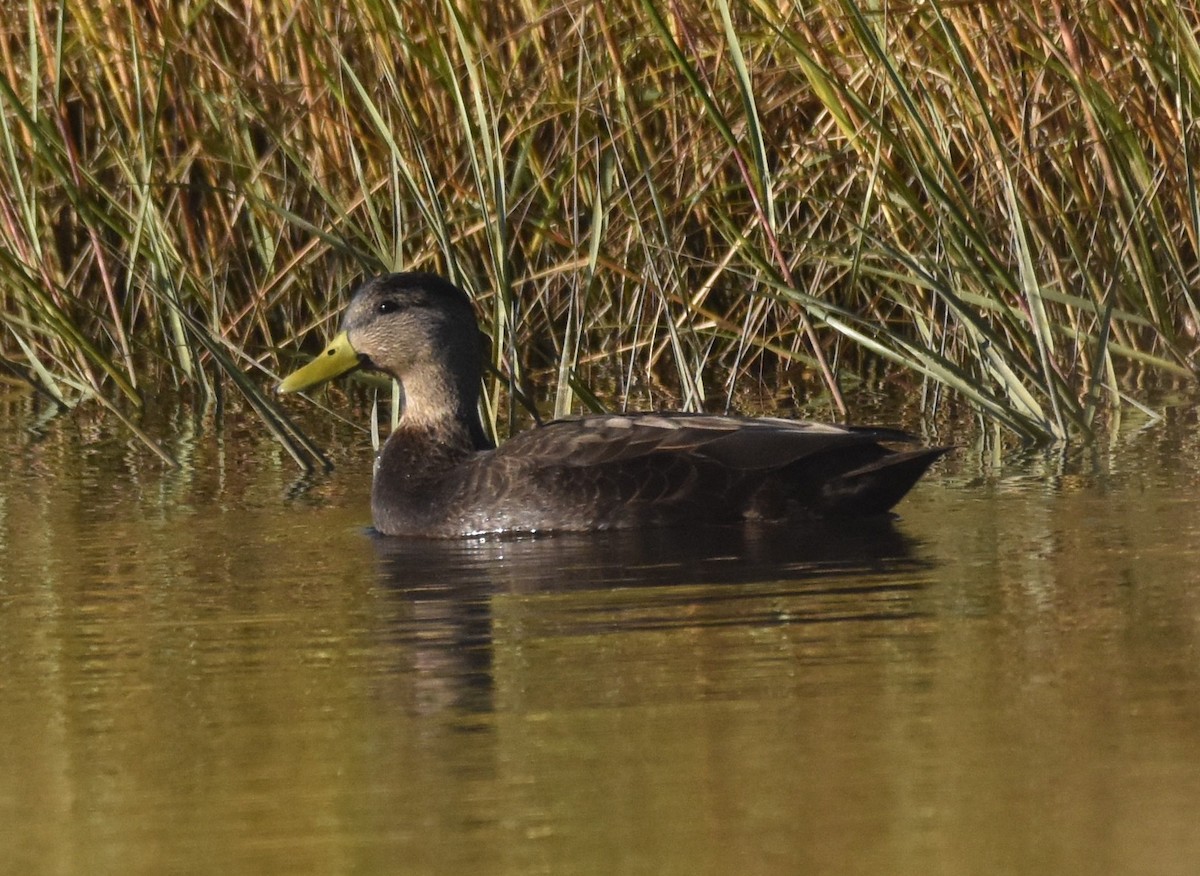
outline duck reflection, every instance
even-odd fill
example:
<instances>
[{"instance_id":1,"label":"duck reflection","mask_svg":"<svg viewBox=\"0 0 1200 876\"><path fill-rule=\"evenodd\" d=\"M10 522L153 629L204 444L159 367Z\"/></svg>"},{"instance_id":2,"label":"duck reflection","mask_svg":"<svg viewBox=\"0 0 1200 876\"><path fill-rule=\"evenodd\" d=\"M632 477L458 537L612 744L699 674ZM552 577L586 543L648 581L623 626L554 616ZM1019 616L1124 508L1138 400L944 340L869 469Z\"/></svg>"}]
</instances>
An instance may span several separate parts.
<instances>
[{"instance_id":1,"label":"duck reflection","mask_svg":"<svg viewBox=\"0 0 1200 876\"><path fill-rule=\"evenodd\" d=\"M494 658L499 641L510 647L525 639L705 627L903 620L919 613L913 601L925 564L917 557L914 543L895 528L890 517L837 526L816 523L802 530L779 527L706 527L454 541L374 537L379 562L379 585L393 606L384 635L404 653L405 697L418 712L491 712L494 708Z\"/></svg>"}]
</instances>

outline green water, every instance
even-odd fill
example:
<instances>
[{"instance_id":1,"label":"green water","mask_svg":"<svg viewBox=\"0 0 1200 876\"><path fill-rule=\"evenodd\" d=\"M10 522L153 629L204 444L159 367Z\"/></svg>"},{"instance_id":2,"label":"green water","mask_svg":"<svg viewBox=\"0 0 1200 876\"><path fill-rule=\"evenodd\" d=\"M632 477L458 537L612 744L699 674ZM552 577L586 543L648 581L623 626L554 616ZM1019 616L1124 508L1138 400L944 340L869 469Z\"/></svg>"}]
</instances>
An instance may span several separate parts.
<instances>
[{"instance_id":1,"label":"green water","mask_svg":"<svg viewBox=\"0 0 1200 876\"><path fill-rule=\"evenodd\" d=\"M369 463L363 446L344 448L334 475L306 483L253 423L172 422L169 449L186 463L172 473L110 426L73 414L30 432L31 412L14 404L0 423L0 872L13 874L320 873L620 874L972 873L1191 874L1200 866L1200 443L1194 412L1120 436L1100 448L1010 456L1001 466L966 448L940 465L901 506L895 526L801 534L696 532L447 544L391 543L365 533Z\"/></svg>"}]
</instances>

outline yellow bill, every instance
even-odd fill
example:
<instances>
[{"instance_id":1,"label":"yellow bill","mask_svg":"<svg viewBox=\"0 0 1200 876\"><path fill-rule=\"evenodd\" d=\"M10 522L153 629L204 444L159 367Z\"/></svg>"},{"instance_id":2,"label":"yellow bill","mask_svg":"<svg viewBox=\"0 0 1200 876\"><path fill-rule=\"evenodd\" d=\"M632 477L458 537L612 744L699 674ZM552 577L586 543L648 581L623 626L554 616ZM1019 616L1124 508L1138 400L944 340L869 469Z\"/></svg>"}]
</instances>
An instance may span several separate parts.
<instances>
[{"instance_id":1,"label":"yellow bill","mask_svg":"<svg viewBox=\"0 0 1200 876\"><path fill-rule=\"evenodd\" d=\"M284 394L306 391L361 367L360 355L353 348L348 338L347 332L343 331L333 338L326 350L304 366L293 372L280 382L277 388L277 393Z\"/></svg>"}]
</instances>

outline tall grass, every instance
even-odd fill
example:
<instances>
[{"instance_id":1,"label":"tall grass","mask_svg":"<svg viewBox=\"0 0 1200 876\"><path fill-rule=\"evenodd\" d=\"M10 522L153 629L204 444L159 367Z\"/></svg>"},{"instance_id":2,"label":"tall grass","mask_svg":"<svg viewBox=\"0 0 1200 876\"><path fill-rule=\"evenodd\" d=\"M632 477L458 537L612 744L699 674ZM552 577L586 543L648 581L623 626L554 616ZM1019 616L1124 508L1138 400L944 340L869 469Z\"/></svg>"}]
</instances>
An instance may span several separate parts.
<instances>
[{"instance_id":1,"label":"tall grass","mask_svg":"<svg viewBox=\"0 0 1200 876\"><path fill-rule=\"evenodd\" d=\"M993 3L715 0L520 1L516 2L367 0L353 9L317 0L241 4L27 0L0 21L0 346L5 363L57 404L101 403L136 429L142 399L166 386L202 402L227 385L245 397L303 465L321 459L267 393L273 375L330 330L347 286L363 272L403 268L440 269L476 295L495 353L487 400L494 423L507 421L523 386L550 375L556 414L585 405L653 404L665 393L692 409L731 402L737 385L764 375L783 384L799 371L829 416L851 415L842 394L884 364L936 399L948 394L1021 437L1091 436L1165 380L1195 380L1198 338L1200 11L1172 0Z\"/></svg>"}]
</instances>

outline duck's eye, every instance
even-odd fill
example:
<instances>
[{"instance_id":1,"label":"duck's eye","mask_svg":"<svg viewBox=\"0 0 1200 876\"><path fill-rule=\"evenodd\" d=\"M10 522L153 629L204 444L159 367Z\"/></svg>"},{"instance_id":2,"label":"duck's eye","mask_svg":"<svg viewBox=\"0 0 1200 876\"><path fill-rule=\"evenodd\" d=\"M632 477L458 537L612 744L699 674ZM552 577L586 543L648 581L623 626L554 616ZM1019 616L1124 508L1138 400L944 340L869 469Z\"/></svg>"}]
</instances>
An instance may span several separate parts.
<instances>
[{"instance_id":1,"label":"duck's eye","mask_svg":"<svg viewBox=\"0 0 1200 876\"><path fill-rule=\"evenodd\" d=\"M400 306L396 300L390 299L384 299L377 304L377 312L380 314L388 314L399 310Z\"/></svg>"}]
</instances>

